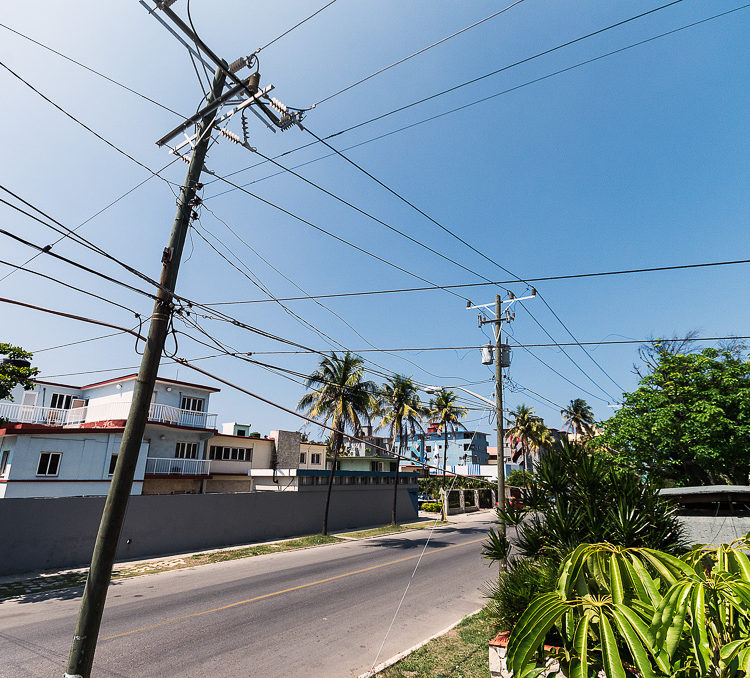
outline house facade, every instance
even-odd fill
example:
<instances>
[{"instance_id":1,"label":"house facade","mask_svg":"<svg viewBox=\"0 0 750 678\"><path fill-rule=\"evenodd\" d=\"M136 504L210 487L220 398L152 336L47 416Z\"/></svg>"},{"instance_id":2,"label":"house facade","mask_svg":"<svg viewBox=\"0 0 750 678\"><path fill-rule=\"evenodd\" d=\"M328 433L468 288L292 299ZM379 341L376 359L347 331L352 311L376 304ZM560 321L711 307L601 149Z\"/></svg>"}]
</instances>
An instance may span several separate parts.
<instances>
[{"instance_id":1,"label":"house facade","mask_svg":"<svg viewBox=\"0 0 750 678\"><path fill-rule=\"evenodd\" d=\"M0 497L56 497L107 494L133 395L136 375L124 376L83 386L36 381L33 390L24 391L18 386L12 393L13 400L0 402ZM131 492L140 495L153 479L172 479L176 476L201 476L205 474L207 440L215 434L216 415L208 412L210 395L219 389L190 383L158 378L155 386Z\"/></svg>"}]
</instances>

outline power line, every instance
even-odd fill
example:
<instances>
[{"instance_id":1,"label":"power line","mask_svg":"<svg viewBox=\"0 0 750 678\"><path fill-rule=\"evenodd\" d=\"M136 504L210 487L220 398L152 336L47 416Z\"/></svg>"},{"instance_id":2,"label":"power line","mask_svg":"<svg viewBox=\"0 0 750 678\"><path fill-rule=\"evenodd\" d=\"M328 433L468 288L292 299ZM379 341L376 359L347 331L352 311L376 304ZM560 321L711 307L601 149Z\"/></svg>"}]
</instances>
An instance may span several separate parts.
<instances>
[{"instance_id":1,"label":"power line","mask_svg":"<svg viewBox=\"0 0 750 678\"><path fill-rule=\"evenodd\" d=\"M68 237L70 237L85 225L109 209L153 178L154 174L150 173L148 177L138 183L134 186L123 193L70 230L65 227L69 232L63 235L52 243L50 247L54 247ZM175 158L155 173L157 175L179 160L179 158ZM22 266L26 266L42 254L39 252L22 263ZM0 283L12 275L18 269L14 268L0 279ZM3 186L3 190L6 190Z\"/></svg>"},{"instance_id":2,"label":"power line","mask_svg":"<svg viewBox=\"0 0 750 678\"><path fill-rule=\"evenodd\" d=\"M687 342L745 340L750 340L750 335L728 335L726 336L718 336L687 338L682 337L666 338L653 338L618 340L612 340L551 343L522 343L518 342L512 345L516 348L558 348L562 346L577 346L581 344L587 346L625 345L642 344L651 344L658 342L683 341ZM462 346L413 347L402 347L382 349L352 349L352 353L385 352L411 352L434 351L455 351L476 350L483 349L482 345L464 345ZM316 353L320 351L252 351L253 355L289 354L308 353Z\"/></svg>"},{"instance_id":3,"label":"power line","mask_svg":"<svg viewBox=\"0 0 750 678\"><path fill-rule=\"evenodd\" d=\"M313 13L297 23L267 43L257 49L254 53L256 55L293 31L297 28L313 18L335 3L337 0L330 0L329 2Z\"/></svg>"},{"instance_id":4,"label":"power line","mask_svg":"<svg viewBox=\"0 0 750 678\"><path fill-rule=\"evenodd\" d=\"M160 179L164 182L171 188L172 182L159 175L146 165L107 139L77 118L48 97L0 60L0 66L3 68L71 120L92 134L111 148Z\"/></svg>"},{"instance_id":5,"label":"power line","mask_svg":"<svg viewBox=\"0 0 750 678\"><path fill-rule=\"evenodd\" d=\"M374 141L460 110L546 79L648 42L743 9L750 5L744 5L733 9L681 27L600 56L579 63L575 65L526 82L522 84L492 95L427 118L373 138L350 147L346 150ZM635 16L573 40L562 44L496 70L492 72L458 85L450 90L446 90L403 106L330 134L323 138L327 140L370 124L376 121L425 102L459 88L512 68L593 36L642 17L644 13ZM317 144L316 140L289 150L276 156L278 158L291 154ZM261 162L232 172L226 176L232 176L265 163ZM650 11L655 12L670 6L676 3L673 2ZM326 155L319 159L331 156Z\"/></svg>"},{"instance_id":6,"label":"power line","mask_svg":"<svg viewBox=\"0 0 750 678\"><path fill-rule=\"evenodd\" d=\"M482 252L452 230L448 228L395 190L376 177L374 175L306 127L299 125L317 140L394 196L402 202L424 217L433 224L474 252L501 270L517 278L519 282L527 282ZM574 358L561 348L565 356L598 388L610 398L612 397L580 366ZM550 339L554 341L551 335L528 309L525 310ZM586 350L581 345L581 348L597 366L601 370L611 379L611 378ZM553 310L554 315L575 341L575 337ZM548 309L552 311L551 307L544 301ZM485 276L475 274L486 280Z\"/></svg>"},{"instance_id":7,"label":"power line","mask_svg":"<svg viewBox=\"0 0 750 678\"><path fill-rule=\"evenodd\" d=\"M297 301L393 294L422 292L449 289L464 289L491 286L499 286L517 283L517 278L496 281L453 284L448 284L441 286L432 286L346 292L290 297L280 297L279 301ZM524 278L525 283L578 279L664 271L680 270L750 263L750 259L722 261L631 269L625 269L609 271ZM206 303L205 306L239 305L244 304L270 303L268 299L251 299L245 300L229 301Z\"/></svg>"},{"instance_id":8,"label":"power line","mask_svg":"<svg viewBox=\"0 0 750 678\"><path fill-rule=\"evenodd\" d=\"M412 272L341 237L286 209L238 185L226 178L210 170L206 171L211 174L221 181L229 185L234 187L244 193L310 227L342 243L403 273L414 278L428 283L432 286L444 289L443 287L432 282ZM467 298L457 294L448 289L446 291L463 300L468 302Z\"/></svg>"},{"instance_id":9,"label":"power line","mask_svg":"<svg viewBox=\"0 0 750 678\"><path fill-rule=\"evenodd\" d=\"M57 50L5 24L0 23L0 27L5 29L50 52L92 73L129 92L167 111L184 119L187 117L163 104L109 76L96 70Z\"/></svg>"},{"instance_id":10,"label":"power line","mask_svg":"<svg viewBox=\"0 0 750 678\"><path fill-rule=\"evenodd\" d=\"M490 72L463 82L451 87L379 115L333 134L325 138L330 138L358 128L421 104L516 67L550 54L564 48L608 31L683 2L683 0L673 0L673 1L650 10L635 15L579 37L557 45L553 47L494 70Z\"/></svg>"},{"instance_id":11,"label":"power line","mask_svg":"<svg viewBox=\"0 0 750 678\"><path fill-rule=\"evenodd\" d=\"M40 353L81 344L121 335L127 333L123 330L118 330L116 332L80 340L67 343L30 351L34 355ZM134 326L133 330L139 326Z\"/></svg>"},{"instance_id":12,"label":"power line","mask_svg":"<svg viewBox=\"0 0 750 678\"><path fill-rule=\"evenodd\" d=\"M105 302L130 312L137 316L140 314L131 308L117 302L111 299L104 297L85 289L73 285L57 278L45 274L35 270L0 259L0 264L12 267L17 270L21 270L27 273L38 276L65 287Z\"/></svg>"},{"instance_id":13,"label":"power line","mask_svg":"<svg viewBox=\"0 0 750 678\"><path fill-rule=\"evenodd\" d=\"M517 0L509 5L470 25L451 34L389 65L384 67L361 79L329 95L313 104L311 108L314 108L323 103L328 101L341 94L409 60L439 45L508 11L525 0Z\"/></svg>"}]
</instances>

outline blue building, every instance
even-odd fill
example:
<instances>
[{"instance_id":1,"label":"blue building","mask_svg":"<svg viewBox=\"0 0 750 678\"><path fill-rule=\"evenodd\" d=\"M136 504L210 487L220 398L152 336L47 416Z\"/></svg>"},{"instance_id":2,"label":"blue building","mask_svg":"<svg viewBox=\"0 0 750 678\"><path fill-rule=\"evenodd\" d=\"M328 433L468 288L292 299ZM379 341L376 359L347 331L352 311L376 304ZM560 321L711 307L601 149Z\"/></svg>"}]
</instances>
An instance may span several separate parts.
<instances>
[{"instance_id":1,"label":"blue building","mask_svg":"<svg viewBox=\"0 0 750 678\"><path fill-rule=\"evenodd\" d=\"M485 465L489 463L487 432L459 430L448 434L447 457L447 466L474 464ZM444 451L444 434L438 431L437 426L431 424L428 428L426 433L411 434L406 437L406 447L405 456L411 456L415 463L423 463L442 467Z\"/></svg>"}]
</instances>

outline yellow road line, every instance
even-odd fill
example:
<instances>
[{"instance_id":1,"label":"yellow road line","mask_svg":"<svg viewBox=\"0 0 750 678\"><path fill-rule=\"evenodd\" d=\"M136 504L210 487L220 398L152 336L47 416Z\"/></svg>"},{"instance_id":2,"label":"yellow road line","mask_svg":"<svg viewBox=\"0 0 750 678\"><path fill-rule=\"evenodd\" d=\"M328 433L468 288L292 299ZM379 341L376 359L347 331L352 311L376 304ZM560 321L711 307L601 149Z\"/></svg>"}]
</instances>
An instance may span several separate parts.
<instances>
[{"instance_id":1,"label":"yellow road line","mask_svg":"<svg viewBox=\"0 0 750 678\"><path fill-rule=\"evenodd\" d=\"M233 608L260 600L303 589L347 577L408 561L420 557L420 553L402 558L338 575L292 587L214 608L166 620L161 622L102 638L101 642L130 635L188 619ZM484 541L485 537L457 544L442 547L424 553L424 557L447 550Z\"/></svg>"}]
</instances>

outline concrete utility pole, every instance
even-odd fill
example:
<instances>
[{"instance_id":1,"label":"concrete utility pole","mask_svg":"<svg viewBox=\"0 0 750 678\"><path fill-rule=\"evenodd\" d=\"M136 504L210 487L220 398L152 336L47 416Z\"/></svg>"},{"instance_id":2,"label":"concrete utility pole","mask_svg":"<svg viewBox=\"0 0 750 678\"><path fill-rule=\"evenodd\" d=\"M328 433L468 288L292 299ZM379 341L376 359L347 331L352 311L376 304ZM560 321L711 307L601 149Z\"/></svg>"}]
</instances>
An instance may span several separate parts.
<instances>
[{"instance_id":1,"label":"concrete utility pole","mask_svg":"<svg viewBox=\"0 0 750 678\"><path fill-rule=\"evenodd\" d=\"M502 379L501 330L502 303L500 295L496 295L495 302L495 329L494 333L495 341L495 399L497 443L497 480L498 506L505 508L505 477L504 444L503 395ZM504 537L506 533L505 521L500 517L498 530Z\"/></svg>"},{"instance_id":2,"label":"concrete utility pole","mask_svg":"<svg viewBox=\"0 0 750 678\"><path fill-rule=\"evenodd\" d=\"M119 538L126 510L149 410L150 403L172 312L172 299L184 245L194 206L196 194L216 115L214 110L204 116L198 126L198 136L181 193L169 243L162 256L162 271L146 344L135 386L133 398L110 488L102 515L72 643L65 678L90 678L104 606ZM216 69L208 105L220 97L225 83L225 67Z\"/></svg>"}]
</instances>

